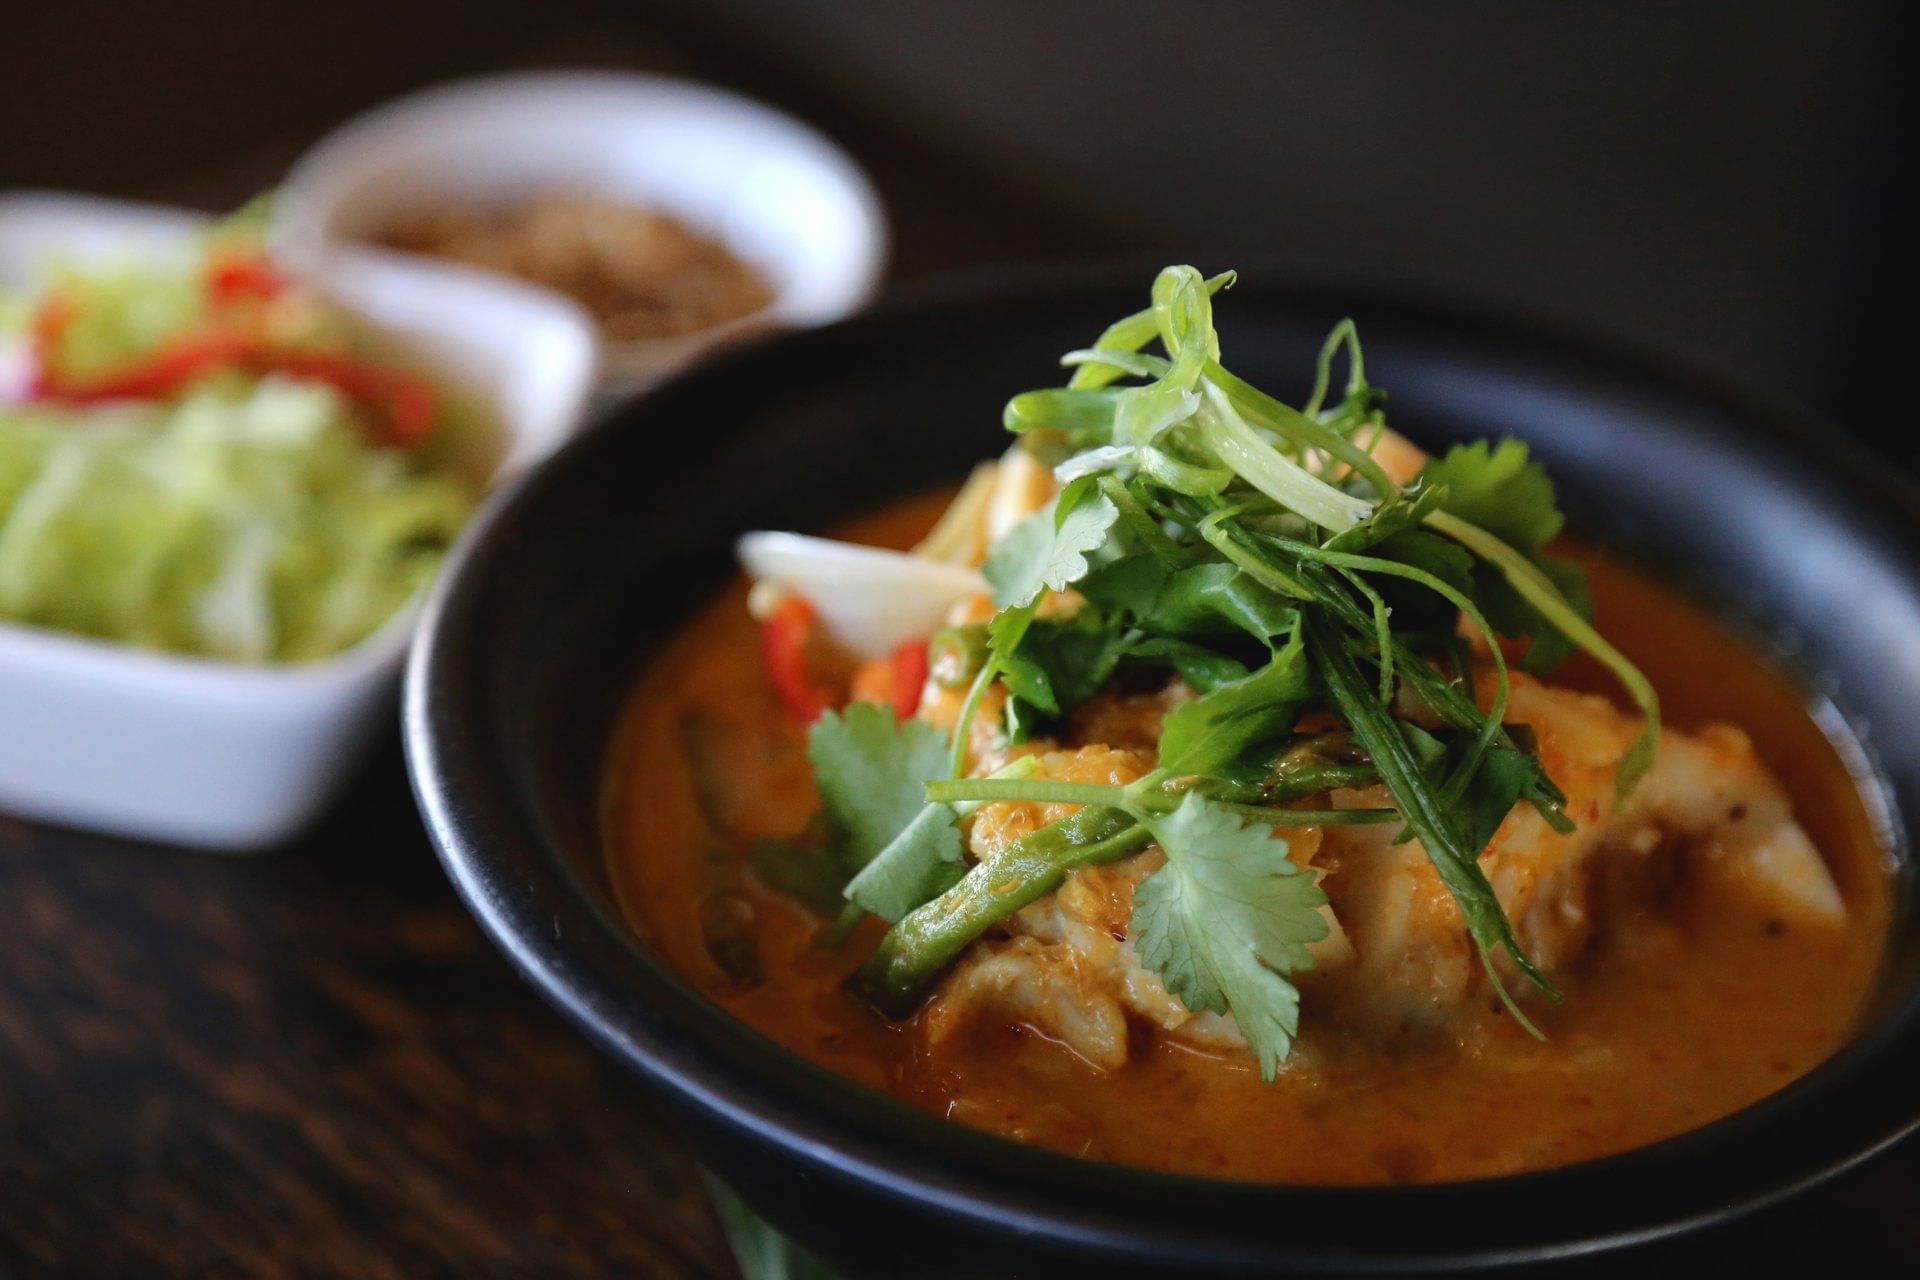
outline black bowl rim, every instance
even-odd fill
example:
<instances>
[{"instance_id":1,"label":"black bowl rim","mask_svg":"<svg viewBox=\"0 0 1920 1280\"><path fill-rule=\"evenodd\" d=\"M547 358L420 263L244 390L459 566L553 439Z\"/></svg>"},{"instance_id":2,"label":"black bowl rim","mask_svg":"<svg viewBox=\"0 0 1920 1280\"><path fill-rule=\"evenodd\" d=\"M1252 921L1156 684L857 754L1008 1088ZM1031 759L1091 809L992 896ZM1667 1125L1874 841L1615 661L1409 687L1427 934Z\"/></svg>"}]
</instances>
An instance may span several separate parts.
<instances>
[{"instance_id":1,"label":"black bowl rim","mask_svg":"<svg viewBox=\"0 0 1920 1280\"><path fill-rule=\"evenodd\" d=\"M1739 1216L1781 1201L1851 1169L1920 1128L1920 1099L1822 1151L1799 1169L1722 1201L1602 1227L1516 1239L1506 1229L1432 1246L1381 1239L1271 1244L1203 1226L1163 1226L1108 1211L1094 1200L1038 1208L1007 1176L1025 1172L1029 1186L1085 1183L1272 1209L1284 1200L1307 1219L1417 1211L1436 1221L1489 1194L1530 1192L1529 1201L1575 1196L1598 1175L1679 1185L1666 1162L1695 1162L1736 1133L1771 1126L1817 1083L1861 1069L1901 1040L1892 1011L1812 1073L1749 1108L1659 1143L1581 1164L1489 1179L1421 1186L1324 1187L1211 1179L1080 1160L954 1126L802 1062L668 976L668 986L641 981L663 968L585 900L555 905L533 896L548 853L522 829L518 848L479 821L476 747L435 732L436 690L446 686L489 557L512 535L517 517L654 399L699 380L738 377L773 351L889 327L965 303L1035 299L1141 280L1141 263L1111 261L966 272L892 293L874 308L841 322L721 353L631 402L614 406L510 489L491 499L463 538L428 599L405 679L404 738L416 797L448 876L485 930L542 996L619 1060L705 1115L749 1132L819 1173L986 1228L1145 1259L1199 1256L1257 1267L1441 1269L1552 1259L1653 1240ZM1920 544L1920 488L1800 407L1783 405L1662 354L1535 315L1422 299L1256 268L1263 291L1300 305L1392 316L1464 334L1727 411L1795 455L1835 474L1893 524L1910 556ZM662 1039L637 991L667 1000L683 995L713 1037L726 1057ZM644 967L615 979L563 924L559 911L616 935L609 940ZM823 1116L805 1109L849 1101L873 1123L852 1136L844 1105ZM1908 992L1901 1009L1920 1008L1917 990Z\"/></svg>"}]
</instances>

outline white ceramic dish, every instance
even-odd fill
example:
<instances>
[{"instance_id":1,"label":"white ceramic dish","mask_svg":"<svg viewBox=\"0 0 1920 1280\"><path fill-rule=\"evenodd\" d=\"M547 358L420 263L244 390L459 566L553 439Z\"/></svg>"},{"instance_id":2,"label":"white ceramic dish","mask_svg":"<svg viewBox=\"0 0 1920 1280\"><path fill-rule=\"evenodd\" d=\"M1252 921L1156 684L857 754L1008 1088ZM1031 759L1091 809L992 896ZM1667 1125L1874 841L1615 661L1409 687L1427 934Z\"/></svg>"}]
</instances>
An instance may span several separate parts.
<instances>
[{"instance_id":1,"label":"white ceramic dish","mask_svg":"<svg viewBox=\"0 0 1920 1280\"><path fill-rule=\"evenodd\" d=\"M776 300L763 312L684 337L609 345L604 356L607 375L630 386L656 380L717 343L771 326L805 327L837 320L863 305L877 285L886 254L886 224L878 198L854 162L816 131L768 107L721 90L673 79L625 73L554 72L469 80L407 96L347 124L320 142L296 164L278 191L272 235L279 250L297 261L315 260L337 244L368 235L402 211L445 204L502 204L551 190L606 194L664 210L717 238L771 281Z\"/></svg>"},{"instance_id":2,"label":"white ceramic dish","mask_svg":"<svg viewBox=\"0 0 1920 1280\"><path fill-rule=\"evenodd\" d=\"M141 651L82 637L0 622L0 811L169 843L240 852L269 848L300 832L334 795L373 734L386 723L417 611L412 605L355 648L328 660L294 666L257 666ZM597 347L590 323L577 308L540 290L383 253L334 254L313 280L394 342L423 370L486 406L502 433L495 485L557 446L577 426L593 388ZM51 193L0 194L0 291L33 286L50 260L185 254L205 218L176 210Z\"/></svg>"}]
</instances>

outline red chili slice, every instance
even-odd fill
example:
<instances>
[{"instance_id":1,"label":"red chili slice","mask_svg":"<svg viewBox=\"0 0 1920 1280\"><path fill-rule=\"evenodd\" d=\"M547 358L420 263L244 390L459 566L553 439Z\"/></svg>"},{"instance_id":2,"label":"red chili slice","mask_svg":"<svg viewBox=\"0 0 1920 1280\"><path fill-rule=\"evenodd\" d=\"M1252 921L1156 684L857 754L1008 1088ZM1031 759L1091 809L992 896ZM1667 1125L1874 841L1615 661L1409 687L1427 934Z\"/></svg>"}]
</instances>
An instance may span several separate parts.
<instances>
[{"instance_id":1,"label":"red chili slice","mask_svg":"<svg viewBox=\"0 0 1920 1280\"><path fill-rule=\"evenodd\" d=\"M38 361L38 380L33 392L36 398L76 403L129 399L157 399L173 394L198 377L222 369L256 362L263 351L258 341L239 334L219 331L184 335L168 340L156 351L138 361L109 373L83 378L69 377L42 356Z\"/></svg>"},{"instance_id":2,"label":"red chili slice","mask_svg":"<svg viewBox=\"0 0 1920 1280\"><path fill-rule=\"evenodd\" d=\"M898 719L903 721L912 716L919 706L929 670L928 642L923 638L902 643L889 655L890 699Z\"/></svg>"},{"instance_id":3,"label":"red chili slice","mask_svg":"<svg viewBox=\"0 0 1920 1280\"><path fill-rule=\"evenodd\" d=\"M35 367L28 390L31 399L81 404L123 399L158 399L173 395L198 378L227 368L245 368L330 384L355 403L375 411L380 423L380 442L401 447L417 446L430 434L438 409L437 395L426 381L406 371L344 353L276 350L262 338L242 330L216 328L175 336L150 355L109 373L75 378L59 369L58 347L75 314L71 300L56 292L43 302L31 325Z\"/></svg>"},{"instance_id":4,"label":"red chili slice","mask_svg":"<svg viewBox=\"0 0 1920 1280\"><path fill-rule=\"evenodd\" d=\"M296 378L328 383L353 401L380 410L385 422L385 443L403 447L416 446L430 434L437 409L437 397L425 380L390 366L375 364L346 354L285 352L269 356L263 363L267 370Z\"/></svg>"},{"instance_id":5,"label":"red chili slice","mask_svg":"<svg viewBox=\"0 0 1920 1280\"><path fill-rule=\"evenodd\" d=\"M208 260L203 278L203 287L208 301L216 305L224 305L246 300L266 300L278 296L286 287L285 279L264 254L247 251L217 253Z\"/></svg>"},{"instance_id":6,"label":"red chili slice","mask_svg":"<svg viewBox=\"0 0 1920 1280\"><path fill-rule=\"evenodd\" d=\"M775 691L789 715L802 724L810 725L834 703L830 693L815 683L806 663L806 649L818 632L817 616L810 603L800 596L786 596L761 626L761 639L764 663Z\"/></svg>"}]
</instances>

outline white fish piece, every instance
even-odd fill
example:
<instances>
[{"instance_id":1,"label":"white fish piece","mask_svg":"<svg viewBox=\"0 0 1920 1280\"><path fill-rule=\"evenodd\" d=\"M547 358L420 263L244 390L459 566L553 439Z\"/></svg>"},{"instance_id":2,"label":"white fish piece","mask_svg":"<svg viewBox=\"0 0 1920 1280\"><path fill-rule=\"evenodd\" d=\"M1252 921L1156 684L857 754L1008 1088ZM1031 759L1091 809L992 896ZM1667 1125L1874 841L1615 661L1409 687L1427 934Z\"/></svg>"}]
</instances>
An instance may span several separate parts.
<instances>
[{"instance_id":1,"label":"white fish piece","mask_svg":"<svg viewBox=\"0 0 1920 1280\"><path fill-rule=\"evenodd\" d=\"M863 660L882 657L907 640L923 637L942 627L953 604L986 592L988 586L977 570L902 552L792 533L760 531L743 535L736 544L737 557L751 577L808 599L830 636Z\"/></svg>"},{"instance_id":2,"label":"white fish piece","mask_svg":"<svg viewBox=\"0 0 1920 1280\"><path fill-rule=\"evenodd\" d=\"M936 1047L985 1016L1003 1023L1028 1026L1071 1050L1089 1064L1108 1073L1126 1066L1129 1052L1126 1016L1105 971L1089 966L1069 945L1049 944L1025 935L975 945L942 986L940 998L929 1006L919 1030L926 1044Z\"/></svg>"},{"instance_id":3,"label":"white fish piece","mask_svg":"<svg viewBox=\"0 0 1920 1280\"><path fill-rule=\"evenodd\" d=\"M1796 928L1844 929L1847 906L1825 861L1793 814L1790 799L1743 731L1722 723L1662 732L1653 767L1623 803L1613 794L1617 760L1639 731L1639 720L1596 695L1556 687L1513 673L1508 721L1533 727L1547 773L1564 791L1575 830L1558 834L1526 804L1515 806L1479 860L1525 951L1551 975L1575 959L1623 902L1659 909L1671 883L1660 866L1684 865L1691 895L1739 895ZM1338 1000L1348 1021L1384 1034L1438 1025L1483 990L1479 965L1457 910L1418 840L1396 845L1397 825L1327 828L1326 849L1343 869L1332 903L1352 937L1360 961ZM1368 807L1391 803L1383 788L1336 792L1335 804ZM1477 683L1486 690L1492 679L1483 669Z\"/></svg>"},{"instance_id":4,"label":"white fish piece","mask_svg":"<svg viewBox=\"0 0 1920 1280\"><path fill-rule=\"evenodd\" d=\"M1684 859L1690 894L1738 895L1795 929L1846 927L1847 905L1821 853L1793 816L1791 801L1744 733L1726 724L1662 733L1655 765L1624 804L1613 795L1617 759L1639 731L1639 721L1604 699L1512 673L1509 719L1533 728L1546 770L1566 792L1574 831L1557 833L1527 804L1516 805L1479 861L1526 951L1551 974L1577 959L1610 913L1628 904L1659 910L1674 881L1661 869ZM1457 908L1418 840L1396 845L1397 823L1286 830L1293 860L1325 875L1329 937L1310 947L1316 966L1293 975L1309 1006L1381 1041L1434 1030L1486 992L1482 971ZM950 990L965 993L951 1019L995 1016L1033 1029L1109 1070L1126 1063L1126 1044L1109 1033L1106 1017L1062 1011L1063 974L1072 974L1075 989L1193 1048L1230 1052L1242 1043L1231 1017L1190 1013L1138 959L1130 934L1134 891L1165 859L1151 847L1118 862L1076 869L1054 892L1025 907L1004 925L1014 943L979 944L962 957L928 1010L941 1010ZM1123 786L1149 772L1167 705L1139 695L1102 695L1073 722L1105 745L1034 753L1036 776ZM982 805L970 818L967 847L980 859L1064 814L1064 806L1005 801ZM1338 807L1385 807L1392 797L1378 787L1333 793ZM1492 675L1482 670L1477 686L1488 690Z\"/></svg>"}]
</instances>

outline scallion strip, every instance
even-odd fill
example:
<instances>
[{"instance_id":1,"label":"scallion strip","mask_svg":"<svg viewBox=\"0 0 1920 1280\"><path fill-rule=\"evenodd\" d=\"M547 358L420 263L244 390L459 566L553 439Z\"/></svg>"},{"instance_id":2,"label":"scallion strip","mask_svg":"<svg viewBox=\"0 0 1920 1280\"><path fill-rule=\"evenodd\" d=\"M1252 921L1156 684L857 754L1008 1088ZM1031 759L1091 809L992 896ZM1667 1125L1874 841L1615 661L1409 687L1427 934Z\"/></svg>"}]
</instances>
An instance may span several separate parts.
<instances>
[{"instance_id":1,"label":"scallion strip","mask_svg":"<svg viewBox=\"0 0 1920 1280\"><path fill-rule=\"evenodd\" d=\"M1355 525L1372 513L1373 504L1331 486L1290 460L1262 439L1239 415L1223 391L1211 381L1203 378L1199 386L1211 411L1198 415L1203 438L1219 457L1254 488L1317 525L1337 533Z\"/></svg>"},{"instance_id":2,"label":"scallion strip","mask_svg":"<svg viewBox=\"0 0 1920 1280\"><path fill-rule=\"evenodd\" d=\"M1518 968L1544 993L1557 1001L1559 992L1524 951L1490 883L1478 865L1477 850L1466 848L1452 811L1426 777L1407 740L1386 707L1375 701L1355 658L1332 622L1309 610L1305 623L1309 654L1342 716L1372 760L1458 907L1475 944L1483 955L1504 947ZM1487 969L1502 1000L1520 1023L1539 1034L1515 1003L1490 963Z\"/></svg>"},{"instance_id":3,"label":"scallion strip","mask_svg":"<svg viewBox=\"0 0 1920 1280\"><path fill-rule=\"evenodd\" d=\"M1638 668L1586 622L1546 576L1531 561L1496 536L1443 510L1428 513L1423 522L1457 541L1500 570L1517 592L1566 636L1601 663L1616 677L1644 716L1642 731L1620 760L1615 777L1616 798L1625 798L1652 765L1660 729L1659 695Z\"/></svg>"}]
</instances>

